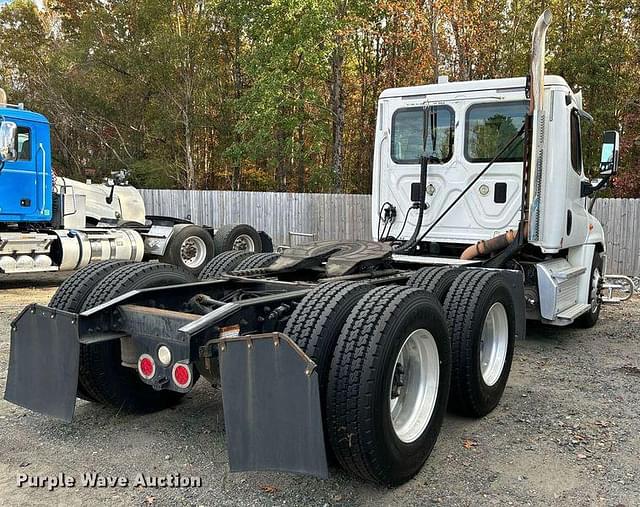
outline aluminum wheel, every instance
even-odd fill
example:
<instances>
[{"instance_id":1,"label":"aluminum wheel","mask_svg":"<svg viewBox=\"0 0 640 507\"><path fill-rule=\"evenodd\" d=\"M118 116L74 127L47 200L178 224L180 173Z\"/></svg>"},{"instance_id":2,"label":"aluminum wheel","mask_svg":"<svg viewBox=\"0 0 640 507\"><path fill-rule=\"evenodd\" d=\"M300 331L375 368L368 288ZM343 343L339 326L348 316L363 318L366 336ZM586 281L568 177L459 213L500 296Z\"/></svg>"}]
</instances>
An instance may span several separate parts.
<instances>
[{"instance_id":1,"label":"aluminum wheel","mask_svg":"<svg viewBox=\"0 0 640 507\"><path fill-rule=\"evenodd\" d=\"M480 359L481 373L484 381L487 386L492 386L498 382L504 368L507 353L509 337L509 325L507 313L502 303L496 302L491 307L486 316L483 327L480 344Z\"/></svg>"},{"instance_id":2,"label":"aluminum wheel","mask_svg":"<svg viewBox=\"0 0 640 507\"><path fill-rule=\"evenodd\" d=\"M411 443L415 441L423 434L429 423L435 407L438 393L440 367L439 355L435 339L430 332L424 329L419 329L414 331L407 337L398 354L394 368L389 393L389 400L392 425L397 437L404 443Z\"/></svg>"},{"instance_id":3,"label":"aluminum wheel","mask_svg":"<svg viewBox=\"0 0 640 507\"><path fill-rule=\"evenodd\" d=\"M591 312L595 314L598 310L601 302L601 296L600 292L601 288L602 280L601 274L599 268L595 268L593 272L591 284L591 292L590 296L591 302Z\"/></svg>"},{"instance_id":4,"label":"aluminum wheel","mask_svg":"<svg viewBox=\"0 0 640 507\"><path fill-rule=\"evenodd\" d=\"M245 234L240 234L234 241L233 246L233 250L237 250L251 252L255 252L255 242L250 236Z\"/></svg>"},{"instance_id":5,"label":"aluminum wheel","mask_svg":"<svg viewBox=\"0 0 640 507\"><path fill-rule=\"evenodd\" d=\"M207 255L207 248L203 239L197 236L189 236L181 243L180 252L181 259L185 266L192 268L198 268L205 262Z\"/></svg>"}]
</instances>

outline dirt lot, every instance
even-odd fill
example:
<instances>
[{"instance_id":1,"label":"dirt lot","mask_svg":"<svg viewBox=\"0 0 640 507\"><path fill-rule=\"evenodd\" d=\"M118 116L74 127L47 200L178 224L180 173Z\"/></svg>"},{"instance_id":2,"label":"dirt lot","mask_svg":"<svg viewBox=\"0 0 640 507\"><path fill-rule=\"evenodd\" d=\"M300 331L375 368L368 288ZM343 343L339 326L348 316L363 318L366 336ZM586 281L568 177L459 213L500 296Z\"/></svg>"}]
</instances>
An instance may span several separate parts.
<instances>
[{"instance_id":1,"label":"dirt lot","mask_svg":"<svg viewBox=\"0 0 640 507\"><path fill-rule=\"evenodd\" d=\"M609 306L602 312L600 324L590 331L530 326L527 340L518 342L511 377L500 406L483 420L467 420L448 415L432 456L417 477L404 486L391 490L359 482L334 469L328 481L277 473L229 474L223 426L221 395L203 383L176 409L144 417L131 416L79 401L74 423L68 424L30 412L0 400L0 505L47 504L77 505L90 503L154 505L202 505L221 504L280 505L437 504L452 505L526 504L563 505L569 504L636 505L640 500L640 297L622 306ZM60 276L0 282L0 390L4 391L9 350L9 322L24 305L33 301L46 303L60 280ZM129 486L98 488L59 488L51 492L41 488L17 488L16 479L21 472L33 476L53 476L63 473L80 481L82 474L92 472L129 478ZM172 488L133 487L137 473L159 476L174 474L201 477L202 487Z\"/></svg>"}]
</instances>

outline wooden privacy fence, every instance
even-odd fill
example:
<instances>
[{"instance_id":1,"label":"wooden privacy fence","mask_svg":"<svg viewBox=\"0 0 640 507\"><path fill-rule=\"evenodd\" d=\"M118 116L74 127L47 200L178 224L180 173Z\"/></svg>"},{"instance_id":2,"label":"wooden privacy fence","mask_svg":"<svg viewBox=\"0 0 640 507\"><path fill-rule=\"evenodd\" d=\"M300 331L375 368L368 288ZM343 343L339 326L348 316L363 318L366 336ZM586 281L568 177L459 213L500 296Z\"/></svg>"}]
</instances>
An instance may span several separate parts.
<instances>
[{"instance_id":1,"label":"wooden privacy fence","mask_svg":"<svg viewBox=\"0 0 640 507\"><path fill-rule=\"evenodd\" d=\"M272 235L275 244L290 244L289 232L312 233L318 240L333 239L372 239L370 213L371 199L370 195L332 194L307 194L295 193L165 190L141 190L148 214L166 215L189 219L198 224L216 226L228 223L247 223ZM640 199L599 199L595 204L593 212L602 222L607 240L608 258L608 272L633 276L640 276Z\"/></svg>"}]
</instances>

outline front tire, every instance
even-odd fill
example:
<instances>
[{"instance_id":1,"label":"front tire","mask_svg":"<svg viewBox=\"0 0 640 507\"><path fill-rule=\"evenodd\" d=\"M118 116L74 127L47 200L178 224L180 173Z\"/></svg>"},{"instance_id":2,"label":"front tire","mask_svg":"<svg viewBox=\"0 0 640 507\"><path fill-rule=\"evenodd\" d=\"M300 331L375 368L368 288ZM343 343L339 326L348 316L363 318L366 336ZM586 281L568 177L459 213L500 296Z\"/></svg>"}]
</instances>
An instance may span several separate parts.
<instances>
[{"instance_id":1,"label":"front tire","mask_svg":"<svg viewBox=\"0 0 640 507\"><path fill-rule=\"evenodd\" d=\"M395 286L383 286L368 291L351 311L338 339L329 373L326 406L327 432L332 450L342 467L365 480L386 485L403 484L418 472L430 454L438 436L446 410L450 379L450 344L442 307L433 295L419 289ZM401 395L406 408L399 411L398 405ZM406 355L418 357L410 366Z\"/></svg>"},{"instance_id":2,"label":"front tire","mask_svg":"<svg viewBox=\"0 0 640 507\"><path fill-rule=\"evenodd\" d=\"M592 264L589 291L589 297L588 302L591 306L588 312L580 316L576 321L577 326L585 328L591 328L597 323L601 309L602 304L601 287L603 280L603 258L601 252L595 252Z\"/></svg>"}]
</instances>

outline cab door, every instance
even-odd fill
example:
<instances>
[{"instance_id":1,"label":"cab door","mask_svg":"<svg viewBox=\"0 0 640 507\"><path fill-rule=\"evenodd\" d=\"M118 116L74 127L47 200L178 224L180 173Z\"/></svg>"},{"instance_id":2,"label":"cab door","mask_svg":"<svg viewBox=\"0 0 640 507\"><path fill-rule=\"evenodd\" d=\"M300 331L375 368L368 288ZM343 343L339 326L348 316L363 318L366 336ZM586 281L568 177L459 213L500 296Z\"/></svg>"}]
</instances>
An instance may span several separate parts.
<instances>
[{"instance_id":1,"label":"cab door","mask_svg":"<svg viewBox=\"0 0 640 507\"><path fill-rule=\"evenodd\" d=\"M36 158L36 148L35 129L28 125L17 123L18 128L16 140L18 157L16 161L6 162L0 171L0 219L4 222L13 221L17 222L33 220L37 210L38 200L38 175Z\"/></svg>"}]
</instances>

